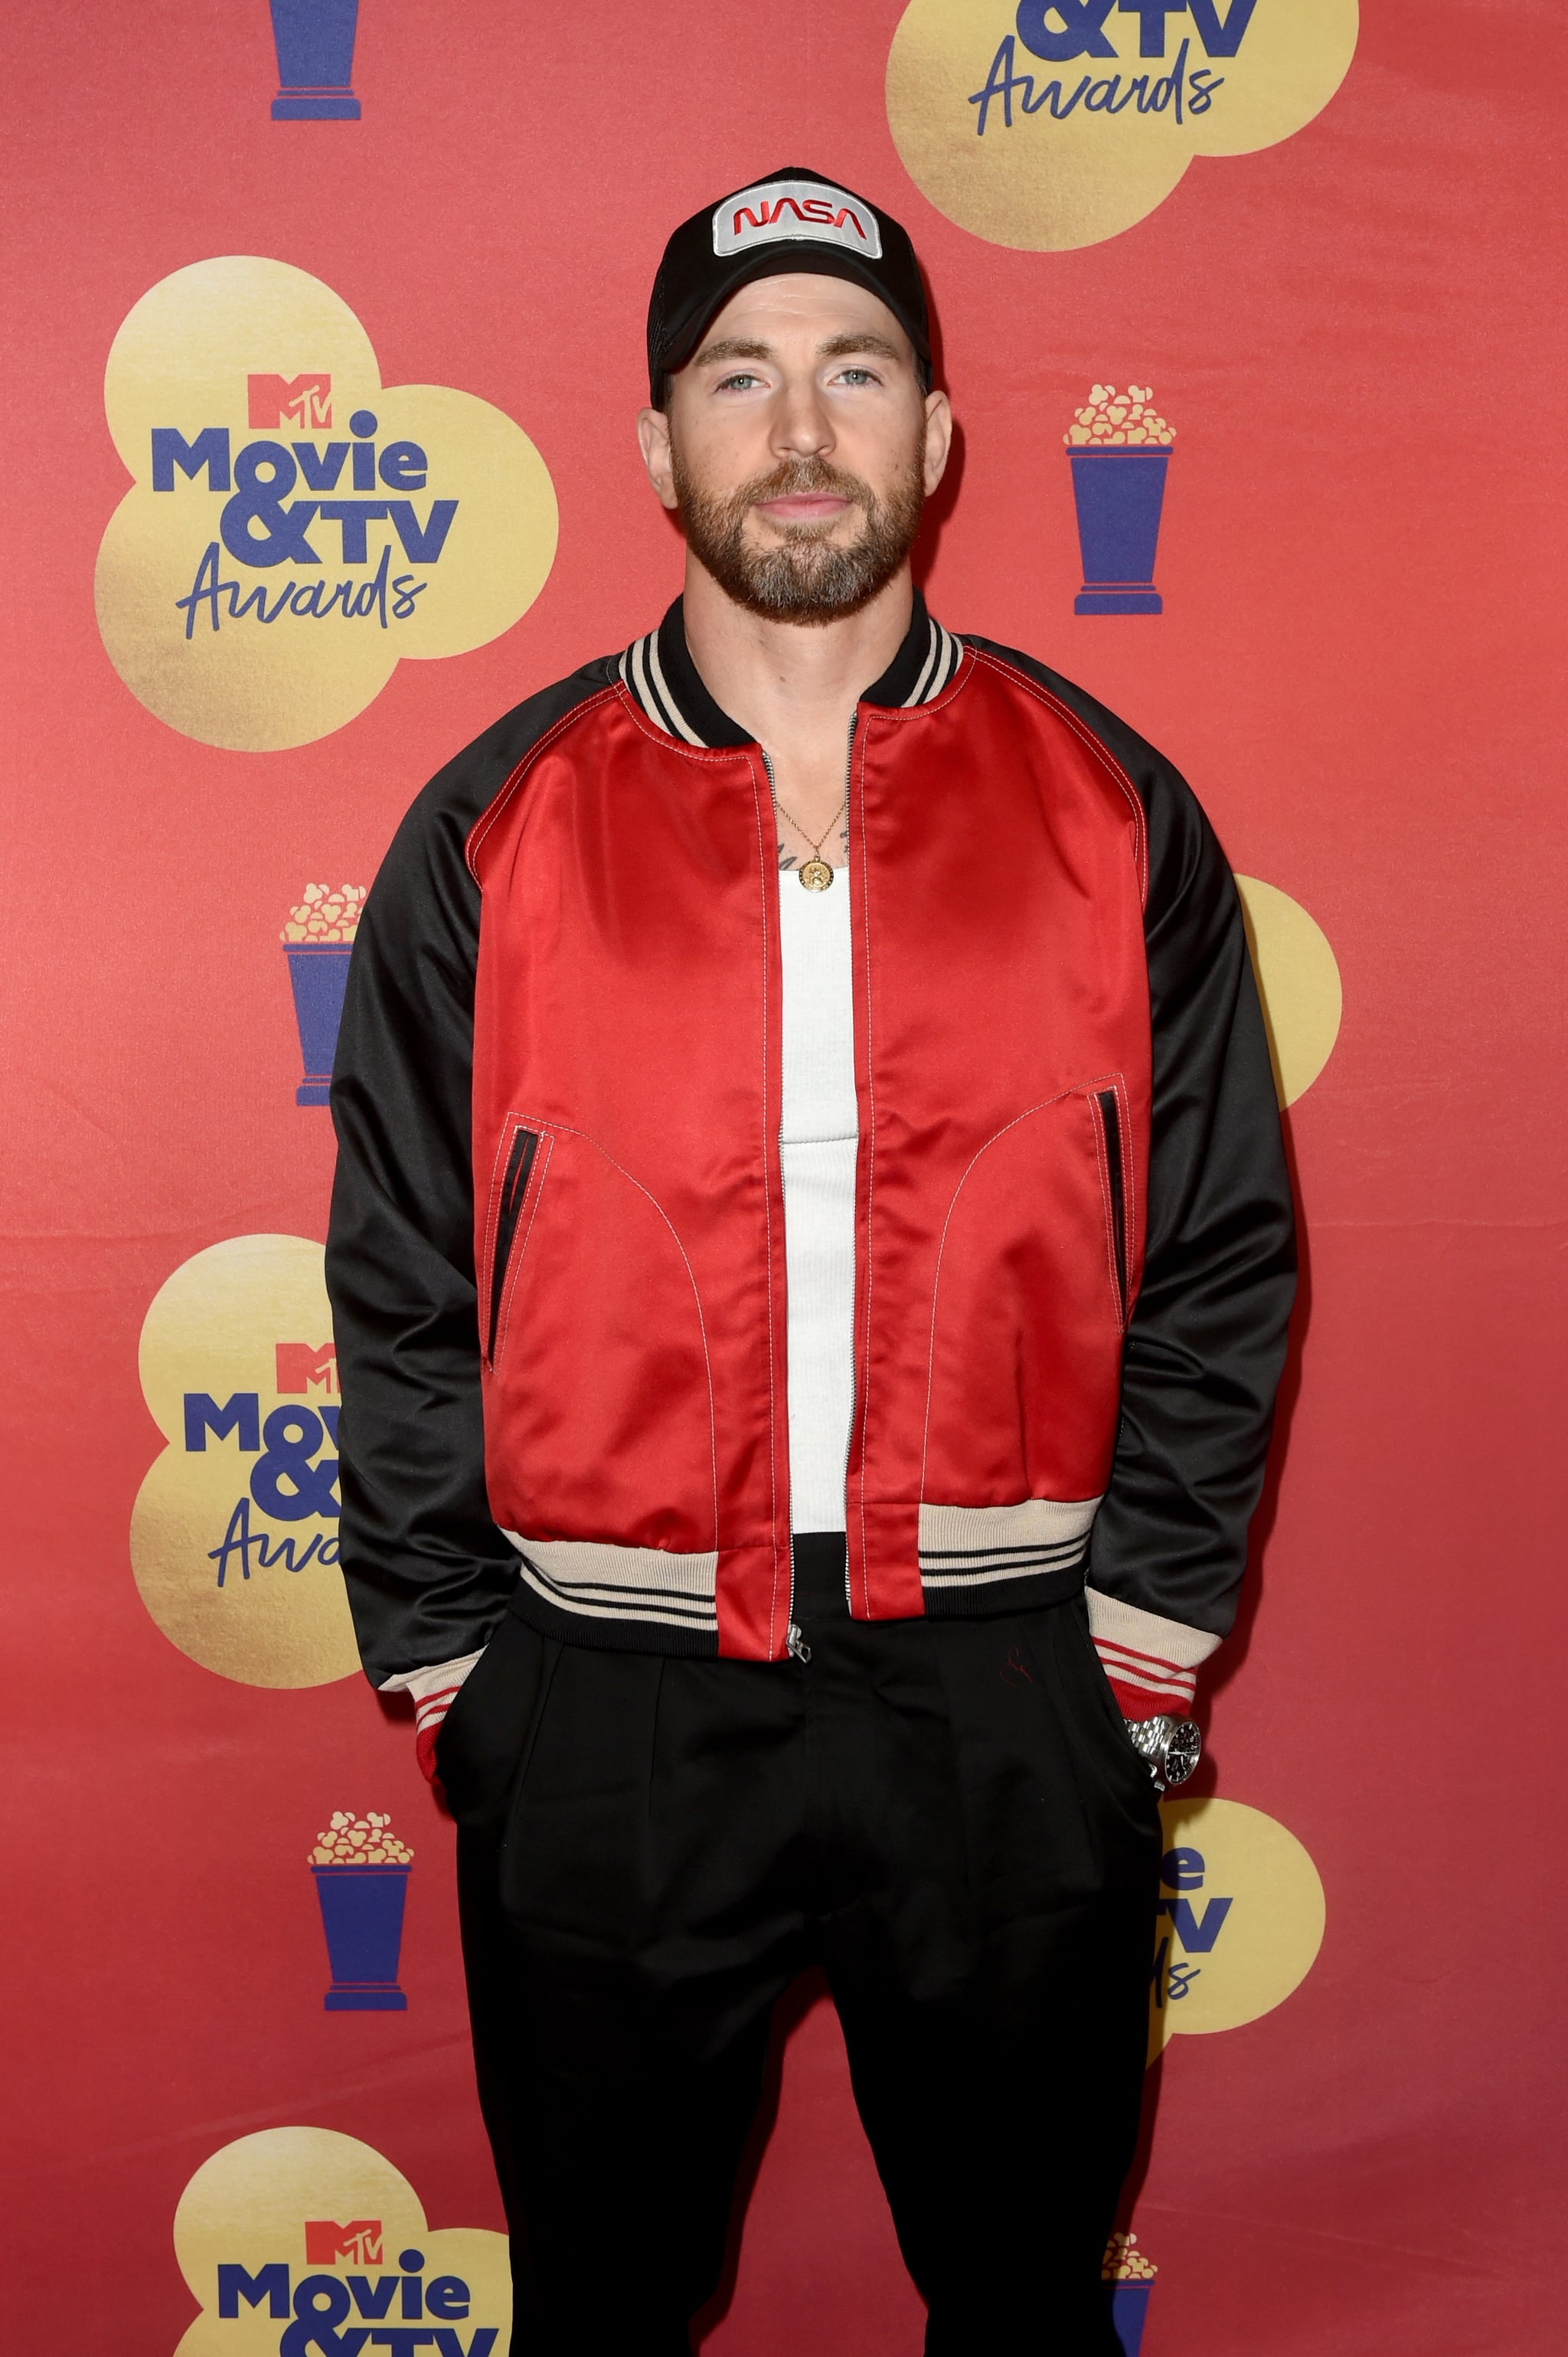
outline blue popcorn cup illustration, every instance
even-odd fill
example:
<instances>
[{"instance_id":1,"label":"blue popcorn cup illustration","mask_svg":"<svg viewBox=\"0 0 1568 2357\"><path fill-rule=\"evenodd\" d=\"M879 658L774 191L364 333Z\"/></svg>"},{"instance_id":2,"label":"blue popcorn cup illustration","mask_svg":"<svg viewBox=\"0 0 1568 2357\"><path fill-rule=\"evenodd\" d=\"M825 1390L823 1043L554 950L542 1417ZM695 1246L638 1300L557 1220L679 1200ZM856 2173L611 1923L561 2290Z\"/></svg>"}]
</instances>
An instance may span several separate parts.
<instances>
[{"instance_id":1,"label":"blue popcorn cup illustration","mask_svg":"<svg viewBox=\"0 0 1568 2357\"><path fill-rule=\"evenodd\" d=\"M329 1101L329 1084L344 1000L349 960L368 888L346 883L337 888L308 882L281 936L287 957L305 1072L295 1095L298 1105L326 1105Z\"/></svg>"},{"instance_id":2,"label":"blue popcorn cup illustration","mask_svg":"<svg viewBox=\"0 0 1568 2357\"><path fill-rule=\"evenodd\" d=\"M1152 2280L1117 2282L1111 2289L1112 2323L1124 2357L1139 2357L1153 2285Z\"/></svg>"},{"instance_id":3,"label":"blue popcorn cup illustration","mask_svg":"<svg viewBox=\"0 0 1568 2357\"><path fill-rule=\"evenodd\" d=\"M314 1864L311 1868L316 1882L332 1978L322 2002L326 2010L405 2010L408 2002L397 1981L409 1864Z\"/></svg>"},{"instance_id":4,"label":"blue popcorn cup illustration","mask_svg":"<svg viewBox=\"0 0 1568 2357\"><path fill-rule=\"evenodd\" d=\"M1159 614L1164 607L1153 577L1167 469L1172 453L1170 447L1097 446L1069 447L1084 583L1073 604L1077 615Z\"/></svg>"},{"instance_id":5,"label":"blue popcorn cup illustration","mask_svg":"<svg viewBox=\"0 0 1568 2357\"><path fill-rule=\"evenodd\" d=\"M1117 2231L1110 2237L1102 2266L1102 2289L1122 2357L1139 2357L1146 2321L1148 2304L1158 2269L1138 2247L1136 2233Z\"/></svg>"},{"instance_id":6,"label":"blue popcorn cup illustration","mask_svg":"<svg viewBox=\"0 0 1568 2357\"><path fill-rule=\"evenodd\" d=\"M295 1093L297 1105L326 1105L329 1101L329 1083L344 1000L351 943L285 943L305 1075Z\"/></svg>"},{"instance_id":7,"label":"blue popcorn cup illustration","mask_svg":"<svg viewBox=\"0 0 1568 2357\"><path fill-rule=\"evenodd\" d=\"M361 105L350 88L359 0L270 0L280 87L271 105L272 120L359 120Z\"/></svg>"}]
</instances>

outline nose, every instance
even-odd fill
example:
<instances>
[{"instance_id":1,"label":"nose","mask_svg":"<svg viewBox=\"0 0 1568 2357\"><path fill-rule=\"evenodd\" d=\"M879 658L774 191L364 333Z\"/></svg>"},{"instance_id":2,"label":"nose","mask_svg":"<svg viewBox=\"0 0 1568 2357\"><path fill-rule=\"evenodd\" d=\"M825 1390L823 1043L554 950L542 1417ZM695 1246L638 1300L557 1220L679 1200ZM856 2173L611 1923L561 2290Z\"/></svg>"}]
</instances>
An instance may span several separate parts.
<instances>
[{"instance_id":1,"label":"nose","mask_svg":"<svg viewBox=\"0 0 1568 2357\"><path fill-rule=\"evenodd\" d=\"M789 378L780 389L773 420L772 446L780 458L802 459L825 457L835 442L831 419L812 373L797 378Z\"/></svg>"}]
</instances>

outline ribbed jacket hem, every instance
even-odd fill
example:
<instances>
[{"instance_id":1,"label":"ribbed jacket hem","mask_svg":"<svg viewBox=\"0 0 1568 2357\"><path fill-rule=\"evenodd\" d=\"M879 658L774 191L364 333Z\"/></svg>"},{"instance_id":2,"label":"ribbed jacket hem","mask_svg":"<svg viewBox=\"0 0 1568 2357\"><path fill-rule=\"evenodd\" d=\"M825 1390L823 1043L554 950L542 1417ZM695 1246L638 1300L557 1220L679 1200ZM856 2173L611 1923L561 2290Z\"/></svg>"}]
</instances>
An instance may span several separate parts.
<instances>
[{"instance_id":1,"label":"ribbed jacket hem","mask_svg":"<svg viewBox=\"0 0 1568 2357\"><path fill-rule=\"evenodd\" d=\"M675 1658L718 1658L717 1629L684 1629L622 1616L589 1616L553 1605L525 1580L521 1580L508 1609L541 1634L584 1649L639 1652Z\"/></svg>"}]
</instances>

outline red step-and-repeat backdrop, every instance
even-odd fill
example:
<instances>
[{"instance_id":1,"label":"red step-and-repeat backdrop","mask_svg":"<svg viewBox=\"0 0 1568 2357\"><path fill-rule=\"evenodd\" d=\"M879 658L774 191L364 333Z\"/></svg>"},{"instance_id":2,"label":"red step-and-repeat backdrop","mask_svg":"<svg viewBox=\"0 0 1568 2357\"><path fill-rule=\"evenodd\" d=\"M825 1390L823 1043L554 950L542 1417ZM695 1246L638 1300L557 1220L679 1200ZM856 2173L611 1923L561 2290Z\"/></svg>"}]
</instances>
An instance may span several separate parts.
<instances>
[{"instance_id":1,"label":"red step-and-repeat backdrop","mask_svg":"<svg viewBox=\"0 0 1568 2357\"><path fill-rule=\"evenodd\" d=\"M359 1678L336 1555L336 1372L320 1255L333 1152L325 1087L358 903L412 794L452 752L524 694L650 627L679 584L680 543L642 480L633 441L646 293L669 228L723 190L798 162L870 194L909 225L929 274L961 438L920 559L940 617L1037 652L1124 713L1194 780L1240 877L1303 1213L1305 1274L1246 1607L1205 1696L1210 1760L1176 1804L1152 1948L1148 2136L1107 2265L1122 2345L1147 2357L1523 2357L1560 2347L1561 1911L1548 1862L1562 1763L1561 1505L1547 1472L1563 1394L1561 706L1544 682L1557 618L1563 344L1552 273L1565 28L1549 0L886 0L768 10L609 0L91 0L17 10L5 35L8 871L5 1921L11 2345L83 2357L225 2357L380 2344L478 2357L507 2345L500 2215L471 2084L454 1919L451 1826L415 1771L409 1725ZM832 2007L810 1984L790 2001L731 2274L703 2344L720 2357L914 2352L922 2325L853 2109Z\"/></svg>"}]
</instances>

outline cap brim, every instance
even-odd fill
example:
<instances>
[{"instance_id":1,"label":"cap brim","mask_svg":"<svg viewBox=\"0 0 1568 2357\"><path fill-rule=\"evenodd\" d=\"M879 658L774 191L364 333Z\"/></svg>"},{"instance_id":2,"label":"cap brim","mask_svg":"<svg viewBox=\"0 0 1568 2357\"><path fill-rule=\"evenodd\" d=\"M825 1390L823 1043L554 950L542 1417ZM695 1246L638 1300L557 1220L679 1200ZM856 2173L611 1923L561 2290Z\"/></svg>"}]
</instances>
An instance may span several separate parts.
<instances>
[{"instance_id":1,"label":"cap brim","mask_svg":"<svg viewBox=\"0 0 1568 2357\"><path fill-rule=\"evenodd\" d=\"M743 285L772 276L790 274L824 274L861 285L875 296L902 327L918 360L929 367L931 356L928 339L898 306L890 301L886 284L854 254L809 239L779 241L763 250L738 257L707 300L667 336L660 363L665 376L677 372L693 358L711 322Z\"/></svg>"}]
</instances>

